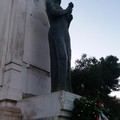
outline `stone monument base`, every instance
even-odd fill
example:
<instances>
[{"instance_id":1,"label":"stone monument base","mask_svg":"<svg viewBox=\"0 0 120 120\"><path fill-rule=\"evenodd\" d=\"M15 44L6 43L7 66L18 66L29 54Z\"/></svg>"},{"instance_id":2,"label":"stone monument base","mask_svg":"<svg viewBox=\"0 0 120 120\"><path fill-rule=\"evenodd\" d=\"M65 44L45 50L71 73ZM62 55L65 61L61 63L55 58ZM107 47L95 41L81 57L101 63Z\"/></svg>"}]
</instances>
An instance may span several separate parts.
<instances>
[{"instance_id":1,"label":"stone monument base","mask_svg":"<svg viewBox=\"0 0 120 120\"><path fill-rule=\"evenodd\" d=\"M15 103L13 101L5 100L4 101L0 101L0 120L22 120L22 116L21 111L19 108L15 107Z\"/></svg>"},{"instance_id":2,"label":"stone monument base","mask_svg":"<svg viewBox=\"0 0 120 120\"><path fill-rule=\"evenodd\" d=\"M57 91L59 92L54 92L49 94L43 95L36 97L25 99L21 101L18 102L17 105L22 111L22 114L23 120L69 120L69 119L71 116L71 111L73 108L73 102L75 98L80 98L80 96L64 91Z\"/></svg>"}]
</instances>

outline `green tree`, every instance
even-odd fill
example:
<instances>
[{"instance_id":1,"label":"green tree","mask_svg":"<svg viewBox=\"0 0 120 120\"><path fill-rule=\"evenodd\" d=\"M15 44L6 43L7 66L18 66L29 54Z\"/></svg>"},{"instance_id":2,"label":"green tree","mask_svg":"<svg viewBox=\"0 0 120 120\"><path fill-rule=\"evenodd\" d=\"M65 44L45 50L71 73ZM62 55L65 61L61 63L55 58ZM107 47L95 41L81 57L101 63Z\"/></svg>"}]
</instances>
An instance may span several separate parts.
<instances>
[{"instance_id":1,"label":"green tree","mask_svg":"<svg viewBox=\"0 0 120 120\"><path fill-rule=\"evenodd\" d=\"M80 95L87 97L96 97L98 96L102 98L108 96L109 93L111 93L111 91L115 91L119 90L120 85L118 84L119 80L120 72L120 63L118 61L120 60L116 57L111 55L104 58L103 57L98 60L94 57L87 58L87 55L85 54L83 54L81 58L81 59L76 61L76 65L74 69L72 69L72 82L73 92Z\"/></svg>"},{"instance_id":2,"label":"green tree","mask_svg":"<svg viewBox=\"0 0 120 120\"><path fill-rule=\"evenodd\" d=\"M120 70L120 66L119 59L115 56L110 55L105 58L101 57L100 59L96 59L95 57L90 57L88 58L86 54L83 54L80 60L77 60L75 63L75 67L76 68L72 69L72 73L71 77L72 83L73 92L76 94L78 94L87 98L99 98L102 100L106 107L110 109L111 113L111 119L109 120L120 120L120 100L118 100L114 97L110 97L109 94L113 91L118 91L120 86L119 84Z\"/></svg>"}]
</instances>

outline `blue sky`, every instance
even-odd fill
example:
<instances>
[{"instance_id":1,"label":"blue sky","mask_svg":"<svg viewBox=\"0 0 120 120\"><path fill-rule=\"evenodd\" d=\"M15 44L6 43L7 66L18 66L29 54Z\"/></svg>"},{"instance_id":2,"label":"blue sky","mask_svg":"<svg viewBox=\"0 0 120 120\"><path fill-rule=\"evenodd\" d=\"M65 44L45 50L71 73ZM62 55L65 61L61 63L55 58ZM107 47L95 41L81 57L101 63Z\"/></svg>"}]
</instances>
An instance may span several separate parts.
<instances>
[{"instance_id":1,"label":"blue sky","mask_svg":"<svg viewBox=\"0 0 120 120\"><path fill-rule=\"evenodd\" d=\"M71 42L72 50L72 66L74 66L74 61L79 58L80 58L83 53L89 54L87 55L90 56L95 56L96 58L105 57L108 55L114 55L120 58L120 33L120 0L73 0L74 6L73 14L74 18L71 24L70 29ZM71 0L62 0L62 7L65 8Z\"/></svg>"},{"instance_id":2,"label":"blue sky","mask_svg":"<svg viewBox=\"0 0 120 120\"><path fill-rule=\"evenodd\" d=\"M73 14L74 18L71 24L70 29L71 42L72 54L72 66L76 65L74 64L75 60L80 58L83 53L85 53L89 56L93 56L97 58L104 57L111 55L117 56L119 59L120 61L120 0L62 0L62 7L65 8L68 4L68 3L72 1L74 3L74 7ZM120 97L120 93L116 93L119 94Z\"/></svg>"}]
</instances>

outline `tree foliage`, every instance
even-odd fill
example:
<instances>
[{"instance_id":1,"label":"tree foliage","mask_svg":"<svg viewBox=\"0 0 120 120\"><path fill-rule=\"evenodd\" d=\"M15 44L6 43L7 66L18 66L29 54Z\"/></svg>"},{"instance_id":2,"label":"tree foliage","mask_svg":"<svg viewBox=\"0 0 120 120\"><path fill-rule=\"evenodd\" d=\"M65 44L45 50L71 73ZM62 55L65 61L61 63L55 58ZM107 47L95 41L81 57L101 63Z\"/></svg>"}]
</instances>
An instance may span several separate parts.
<instances>
[{"instance_id":1,"label":"tree foliage","mask_svg":"<svg viewBox=\"0 0 120 120\"><path fill-rule=\"evenodd\" d=\"M106 106L106 107L110 108L111 113L110 120L120 120L120 110L119 112L120 106L120 100L118 100L114 97L110 97L109 95L111 92L112 91L118 91L120 86L119 84L120 70L120 66L119 59L115 56L113 56L111 55L104 58L102 57L99 59L94 58L96 57L90 57L88 58L86 54L83 54L81 58L75 62L75 67L76 68L72 69L72 73L71 77L72 83L73 92L76 94L78 94L87 98L99 98L103 101Z\"/></svg>"},{"instance_id":2,"label":"tree foliage","mask_svg":"<svg viewBox=\"0 0 120 120\"><path fill-rule=\"evenodd\" d=\"M97 96L102 97L107 96L111 91L115 91L119 90L120 85L118 84L119 80L120 72L120 63L118 61L120 60L116 57L111 55L104 58L103 57L98 60L94 57L87 58L87 55L85 54L83 54L81 58L81 59L76 61L76 65L74 69L72 71L72 78L73 92L77 94L79 94L84 96L97 97Z\"/></svg>"}]
</instances>

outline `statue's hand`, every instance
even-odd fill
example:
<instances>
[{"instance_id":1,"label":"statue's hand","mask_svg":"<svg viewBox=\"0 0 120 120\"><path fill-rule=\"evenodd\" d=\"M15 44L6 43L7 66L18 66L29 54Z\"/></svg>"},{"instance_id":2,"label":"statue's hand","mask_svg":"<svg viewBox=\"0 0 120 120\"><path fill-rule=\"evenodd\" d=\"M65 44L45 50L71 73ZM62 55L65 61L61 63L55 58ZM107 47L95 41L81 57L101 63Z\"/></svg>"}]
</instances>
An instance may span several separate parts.
<instances>
[{"instance_id":1,"label":"statue's hand","mask_svg":"<svg viewBox=\"0 0 120 120\"><path fill-rule=\"evenodd\" d=\"M71 14L74 6L72 2L70 2L67 8L68 15L69 14Z\"/></svg>"},{"instance_id":2,"label":"statue's hand","mask_svg":"<svg viewBox=\"0 0 120 120\"><path fill-rule=\"evenodd\" d=\"M74 6L75 5L71 2L70 1L69 5L72 9Z\"/></svg>"}]
</instances>

